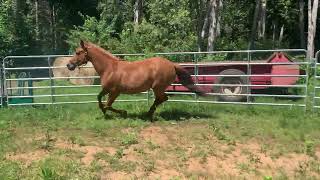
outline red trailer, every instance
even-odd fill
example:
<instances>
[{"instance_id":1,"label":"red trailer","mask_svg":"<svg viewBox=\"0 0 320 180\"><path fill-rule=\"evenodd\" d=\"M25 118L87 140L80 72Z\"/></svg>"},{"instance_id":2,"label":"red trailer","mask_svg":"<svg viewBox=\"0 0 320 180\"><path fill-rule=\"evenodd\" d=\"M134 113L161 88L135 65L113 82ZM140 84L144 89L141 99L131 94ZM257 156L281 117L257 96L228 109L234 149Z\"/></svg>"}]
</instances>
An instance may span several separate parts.
<instances>
[{"instance_id":1,"label":"red trailer","mask_svg":"<svg viewBox=\"0 0 320 180\"><path fill-rule=\"evenodd\" d=\"M200 88L207 92L225 94L222 96L218 96L219 100L226 101L240 101L246 98L246 96L239 96L239 94L247 94L251 92L254 93L259 89L266 89L270 87L264 86L262 85L280 85L278 86L292 85L296 84L297 80L299 79L300 71L299 65L293 63L285 53L279 52L272 54L267 60L251 61L250 68L247 61L238 61L212 62L202 63L196 66L198 67L197 72L198 76L192 79L199 84L207 84L209 85L200 85ZM173 85L168 87L168 91L188 92L188 89L180 85ZM195 71L195 65L188 66L186 62L184 67L193 75ZM248 78L248 72L252 72ZM175 84L178 84L178 80L176 80ZM245 86L249 84L254 86ZM280 77L275 76L273 75L280 75ZM211 86L209 84L216 84ZM231 84L229 86L224 84ZM221 83L221 86L217 85Z\"/></svg>"}]
</instances>

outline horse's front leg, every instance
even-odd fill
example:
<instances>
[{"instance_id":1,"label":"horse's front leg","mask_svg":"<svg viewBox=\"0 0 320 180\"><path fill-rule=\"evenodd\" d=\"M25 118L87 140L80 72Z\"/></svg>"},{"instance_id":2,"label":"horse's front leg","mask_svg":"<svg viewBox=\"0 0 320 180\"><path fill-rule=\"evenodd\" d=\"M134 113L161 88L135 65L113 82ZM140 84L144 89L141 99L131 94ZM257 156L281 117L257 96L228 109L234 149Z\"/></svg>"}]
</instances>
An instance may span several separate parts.
<instances>
[{"instance_id":1,"label":"horse's front leg","mask_svg":"<svg viewBox=\"0 0 320 180\"><path fill-rule=\"evenodd\" d=\"M123 110L118 110L113 108L112 105L113 103L120 94L119 92L110 92L108 98L107 105L105 109L117 113L126 117L127 115L127 111Z\"/></svg>"},{"instance_id":2,"label":"horse's front leg","mask_svg":"<svg viewBox=\"0 0 320 180\"><path fill-rule=\"evenodd\" d=\"M98 95L97 97L99 105L100 110L102 111L105 116L106 110L103 103L102 102L102 97L106 95L107 93L107 91L103 89Z\"/></svg>"}]
</instances>

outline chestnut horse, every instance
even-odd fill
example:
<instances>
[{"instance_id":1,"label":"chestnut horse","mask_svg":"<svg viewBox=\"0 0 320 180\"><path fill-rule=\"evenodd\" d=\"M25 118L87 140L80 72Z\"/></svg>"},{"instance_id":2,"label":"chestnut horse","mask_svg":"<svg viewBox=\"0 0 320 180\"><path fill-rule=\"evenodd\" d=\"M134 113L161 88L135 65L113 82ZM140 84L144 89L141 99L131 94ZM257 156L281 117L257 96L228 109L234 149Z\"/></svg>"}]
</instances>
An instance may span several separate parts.
<instances>
[{"instance_id":1,"label":"chestnut horse","mask_svg":"<svg viewBox=\"0 0 320 180\"><path fill-rule=\"evenodd\" d=\"M92 63L101 80L102 89L97 98L99 103L99 107L105 116L107 110L127 116L127 112L123 110L118 110L113 108L112 105L115 100L121 93L128 94L133 94L143 92L152 89L155 95L155 100L147 114L152 118L157 106L168 100L168 98L165 91L169 85L174 82L176 76L178 76L180 83L192 91L200 95L204 95L204 93L195 86L191 77L185 69L178 65L164 58L158 57L151 58L139 61L130 62L121 60L102 48L92 43L84 42L81 39L80 47L76 49L75 55L69 60L67 67L69 70L73 70L78 66L85 64L89 61ZM108 94L108 98L106 106L102 103L102 97Z\"/></svg>"}]
</instances>

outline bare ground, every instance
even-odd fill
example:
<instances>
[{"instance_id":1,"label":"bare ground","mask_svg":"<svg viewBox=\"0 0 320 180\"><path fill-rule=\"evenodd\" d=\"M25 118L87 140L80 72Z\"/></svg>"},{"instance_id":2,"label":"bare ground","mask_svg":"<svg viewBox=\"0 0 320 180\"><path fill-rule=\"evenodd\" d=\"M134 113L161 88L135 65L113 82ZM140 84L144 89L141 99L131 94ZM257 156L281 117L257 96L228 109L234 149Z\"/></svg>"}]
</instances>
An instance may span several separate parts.
<instances>
[{"instance_id":1,"label":"bare ground","mask_svg":"<svg viewBox=\"0 0 320 180\"><path fill-rule=\"evenodd\" d=\"M93 162L98 164L102 167L101 170L94 172L100 179L130 179L134 178L167 179L178 178L217 179L243 178L250 179L260 179L264 177L286 177L293 180L297 177L303 177L307 175L316 179L320 179L320 147L316 148L313 156L306 155L305 153L297 153L291 152L274 156L275 149L271 149L258 142L253 139L244 143L237 142L230 144L219 140L213 135L200 133L208 127L202 125L184 126L161 126L151 125L140 130L137 134L138 143L123 147L117 146L107 146L97 143L93 145L81 145L72 143L58 136L54 141L51 150L39 149L28 152L11 152L5 155L6 160L18 161L27 166L51 156L54 151L59 150L72 150L83 154L79 159L84 167L90 167ZM130 133L133 129L126 129L123 133ZM121 155L117 156L119 149L121 149ZM33 137L37 140L45 137ZM29 143L31 139L26 139L25 142ZM105 156L108 158L99 158L99 156Z\"/></svg>"}]
</instances>

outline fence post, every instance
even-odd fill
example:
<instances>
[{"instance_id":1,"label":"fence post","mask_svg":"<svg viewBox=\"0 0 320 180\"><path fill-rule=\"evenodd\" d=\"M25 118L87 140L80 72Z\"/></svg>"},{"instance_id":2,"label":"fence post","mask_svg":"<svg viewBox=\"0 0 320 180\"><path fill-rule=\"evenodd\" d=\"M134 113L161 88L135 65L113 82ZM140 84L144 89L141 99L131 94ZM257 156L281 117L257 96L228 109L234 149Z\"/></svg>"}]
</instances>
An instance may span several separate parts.
<instances>
[{"instance_id":1,"label":"fence post","mask_svg":"<svg viewBox=\"0 0 320 180\"><path fill-rule=\"evenodd\" d=\"M198 77L199 72L198 63L198 59L196 55L196 54L193 55L194 57L193 56L195 63L194 75L195 73L195 82L197 88L198 86L198 82L199 84ZM194 98L195 96L195 101L198 102L199 98L197 94L195 94Z\"/></svg>"},{"instance_id":2,"label":"fence post","mask_svg":"<svg viewBox=\"0 0 320 180\"><path fill-rule=\"evenodd\" d=\"M306 57L305 60L306 58L305 62L307 62L306 67L306 73L305 71L306 75L305 88L305 106L304 111L307 112L308 101L309 95L308 87L309 81L309 72L310 68L314 67L313 66L312 63L313 65L313 60L311 59L307 60L307 55Z\"/></svg>"},{"instance_id":3,"label":"fence post","mask_svg":"<svg viewBox=\"0 0 320 180\"><path fill-rule=\"evenodd\" d=\"M320 50L316 52L315 57L312 62L311 64L314 71L313 84L314 88L313 86L312 102L312 110L314 113L317 107L318 109L316 99L318 98L317 93L316 95L318 87L317 84L318 75L317 74L317 66L319 62L318 61L319 56L320 54Z\"/></svg>"},{"instance_id":4,"label":"fence post","mask_svg":"<svg viewBox=\"0 0 320 180\"><path fill-rule=\"evenodd\" d=\"M3 90L2 105L4 106L8 106L9 103L7 90L6 83L7 83L6 80L6 74L5 65L5 61L9 58L5 57L2 61L2 77L1 79L3 83L2 85L3 89L2 92Z\"/></svg>"},{"instance_id":5,"label":"fence post","mask_svg":"<svg viewBox=\"0 0 320 180\"><path fill-rule=\"evenodd\" d=\"M2 75L3 71L3 60L4 59L0 58L1 62L0 69L0 107L4 106L3 105L4 92L3 83L3 73Z\"/></svg>"},{"instance_id":6,"label":"fence post","mask_svg":"<svg viewBox=\"0 0 320 180\"><path fill-rule=\"evenodd\" d=\"M247 103L250 103L251 87L251 83L250 79L251 73L251 52L252 51L248 50L247 59Z\"/></svg>"},{"instance_id":7,"label":"fence post","mask_svg":"<svg viewBox=\"0 0 320 180\"><path fill-rule=\"evenodd\" d=\"M51 102L53 105L56 101L55 98L54 94L55 96L55 91L54 84L55 86L54 80L52 76L53 74L51 65L50 61L50 57L47 58L48 63L49 71L50 84L51 96Z\"/></svg>"}]
</instances>

